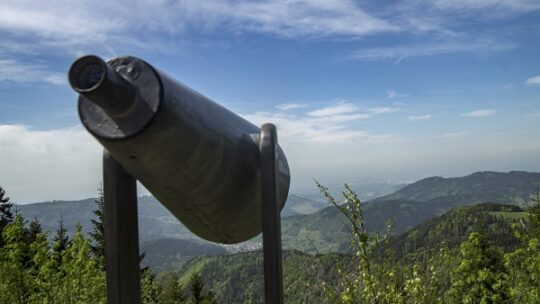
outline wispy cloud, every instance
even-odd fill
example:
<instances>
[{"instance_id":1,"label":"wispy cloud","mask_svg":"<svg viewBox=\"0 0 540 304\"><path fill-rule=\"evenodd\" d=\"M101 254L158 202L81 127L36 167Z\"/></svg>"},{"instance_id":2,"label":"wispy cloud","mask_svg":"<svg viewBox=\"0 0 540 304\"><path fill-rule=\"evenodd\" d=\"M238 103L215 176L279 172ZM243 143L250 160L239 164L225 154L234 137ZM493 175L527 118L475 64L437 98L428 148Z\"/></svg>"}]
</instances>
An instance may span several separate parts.
<instances>
[{"instance_id":1,"label":"wispy cloud","mask_svg":"<svg viewBox=\"0 0 540 304\"><path fill-rule=\"evenodd\" d=\"M488 54L510 50L515 47L514 43L486 38L473 40L468 39L444 41L437 42L437 41L421 44L399 45L388 47L379 47L360 49L353 52L349 58L362 61L381 61L388 60L397 63L406 58L420 57L449 54L465 53L474 54Z\"/></svg>"},{"instance_id":2,"label":"wispy cloud","mask_svg":"<svg viewBox=\"0 0 540 304\"><path fill-rule=\"evenodd\" d=\"M452 18L445 18L449 11L458 16L464 11L474 9L487 12L503 10L510 10L523 13L538 9L539 5L533 1L491 1L487 0L467 1L416 1L407 9L403 9L403 4L388 5L377 7L369 4L348 0L316 1L297 0L287 1L276 0L256 1L209 0L205 1L188 0L172 1L135 1L121 0L97 4L89 0L72 1L66 0L53 0L44 2L25 0L5 0L0 3L0 29L3 33L0 43L3 47L16 46L18 50L62 48L74 53L95 45L100 49L119 49L135 46L143 48L151 41L153 45L159 44L158 40L181 35L188 29L210 32L215 31L237 35L243 33L262 33L288 39L337 38L355 38L387 33L433 33L455 37L455 33L445 27L453 28ZM421 45L401 46L359 50L352 57L362 60L392 59L460 52L476 52L480 49L502 50L512 47L507 43L486 39L475 40L467 39ZM416 7L434 7L433 16L423 16ZM444 25L439 24L441 19L449 19ZM375 55L379 51L383 51L382 55Z\"/></svg>"},{"instance_id":3,"label":"wispy cloud","mask_svg":"<svg viewBox=\"0 0 540 304\"><path fill-rule=\"evenodd\" d=\"M531 77L526 80L525 83L525 84L530 85L540 85L540 75L532 77Z\"/></svg>"},{"instance_id":4,"label":"wispy cloud","mask_svg":"<svg viewBox=\"0 0 540 304\"><path fill-rule=\"evenodd\" d=\"M225 35L260 34L286 39L331 39L340 38L347 39L382 33L398 31L398 27L365 11L360 5L351 0L311 1L298 0L290 1L273 0L259 1L221 1L215 0L201 1L191 0L169 1L132 1L124 0L104 2L96 5L95 1L85 0L78 1L54 0L44 2L25 0L6 0L0 2L0 58L17 60L22 53L42 59L47 54L51 54L71 57L91 52L107 56L115 56L121 53L143 50L177 51L183 47L178 41L190 43L188 30L207 33L218 32ZM57 77L49 77L49 82L59 82Z\"/></svg>"},{"instance_id":5,"label":"wispy cloud","mask_svg":"<svg viewBox=\"0 0 540 304\"><path fill-rule=\"evenodd\" d=\"M398 92L394 90L388 90L387 92L386 90L387 98L389 99L400 98L404 97L408 97L409 95L407 94Z\"/></svg>"},{"instance_id":6,"label":"wispy cloud","mask_svg":"<svg viewBox=\"0 0 540 304\"><path fill-rule=\"evenodd\" d=\"M435 137L442 138L453 138L465 136L470 134L472 132L468 131L459 131L455 132L450 132L444 133L440 135L439 135Z\"/></svg>"},{"instance_id":7,"label":"wispy cloud","mask_svg":"<svg viewBox=\"0 0 540 304\"><path fill-rule=\"evenodd\" d=\"M305 104L291 103L287 103L285 104L281 104L274 106L278 109L282 111L287 111L297 109L305 108L309 105Z\"/></svg>"},{"instance_id":8,"label":"wispy cloud","mask_svg":"<svg viewBox=\"0 0 540 304\"><path fill-rule=\"evenodd\" d=\"M484 109L480 110L477 110L465 113L460 114L460 116L465 117L484 117L496 115L496 110L494 109Z\"/></svg>"},{"instance_id":9,"label":"wispy cloud","mask_svg":"<svg viewBox=\"0 0 540 304\"><path fill-rule=\"evenodd\" d=\"M348 113L354 112L360 109L359 108L359 107L351 103L340 102L338 104L331 106L315 110L307 113L308 116L319 117L329 116Z\"/></svg>"},{"instance_id":10,"label":"wispy cloud","mask_svg":"<svg viewBox=\"0 0 540 304\"><path fill-rule=\"evenodd\" d=\"M57 85L61 85L66 83L66 76L62 73L49 72L44 65L21 62L13 59L0 59L0 82L6 81L20 83L26 83L45 82Z\"/></svg>"},{"instance_id":11,"label":"wispy cloud","mask_svg":"<svg viewBox=\"0 0 540 304\"><path fill-rule=\"evenodd\" d=\"M414 115L408 116L408 120L411 121L422 121L429 120L433 117L431 116L433 115L427 114L423 115Z\"/></svg>"},{"instance_id":12,"label":"wispy cloud","mask_svg":"<svg viewBox=\"0 0 540 304\"><path fill-rule=\"evenodd\" d=\"M171 34L181 33L188 27L210 30L218 28L232 33L251 32L263 32L285 37L363 36L375 33L398 30L393 24L369 14L353 1L347 0L321 1L283 1L273 0L256 2L248 1L219 1L215 0L203 1L188 0L178 1L122 1L106 2L96 6L94 1L85 0L79 1L55 0L44 2L21 0L5 0L0 5L0 29L8 33L32 36L35 43L51 46L68 46L75 47L97 43L101 45L110 44L115 40L130 43L135 39L145 42L154 32L163 32Z\"/></svg>"},{"instance_id":13,"label":"wispy cloud","mask_svg":"<svg viewBox=\"0 0 540 304\"><path fill-rule=\"evenodd\" d=\"M366 136L367 132L360 130L348 130L345 125L337 124L335 122L323 121L318 119L314 119L301 115L296 115L285 113L257 112L243 115L242 116L257 125L271 121L278 127L279 134L281 142L298 144L301 143L322 143L326 144L339 143L360 138Z\"/></svg>"},{"instance_id":14,"label":"wispy cloud","mask_svg":"<svg viewBox=\"0 0 540 304\"><path fill-rule=\"evenodd\" d=\"M362 36L379 32L394 31L398 29L388 22L370 15L358 6L355 2L347 0L336 0L332 1L274 1L252 2L247 1L235 2L230 2L220 7L220 11L215 11L215 17L242 24L243 28L255 31L268 32L286 37L311 36L326 36L330 35L347 36ZM242 30L239 26L236 30Z\"/></svg>"},{"instance_id":15,"label":"wispy cloud","mask_svg":"<svg viewBox=\"0 0 540 304\"><path fill-rule=\"evenodd\" d=\"M261 124L270 120L278 126L281 136L279 136L287 142L298 143L320 143L329 144L342 143L359 140L366 143L378 143L398 140L398 136L387 134L372 134L364 130L360 130L350 123L359 120L371 119L375 116L395 112L399 110L398 108L382 107L373 107L365 108L349 102L342 101L330 106L303 113L297 113L293 114L285 110L276 113L264 112L259 112L243 115L243 117L257 124Z\"/></svg>"},{"instance_id":16,"label":"wispy cloud","mask_svg":"<svg viewBox=\"0 0 540 304\"><path fill-rule=\"evenodd\" d=\"M362 108L355 104L344 102L340 102L335 105L323 108L308 112L307 116L323 119L326 121L342 122L360 120L368 119L376 115L395 112L399 110L399 108L391 107L380 107Z\"/></svg>"},{"instance_id":17,"label":"wispy cloud","mask_svg":"<svg viewBox=\"0 0 540 304\"><path fill-rule=\"evenodd\" d=\"M540 9L540 2L532 0L451 0L437 0L435 1L427 1L436 8L447 11L452 10L462 12L477 14L479 13L488 14L501 17L505 17L511 14L535 11Z\"/></svg>"},{"instance_id":18,"label":"wispy cloud","mask_svg":"<svg viewBox=\"0 0 540 304\"><path fill-rule=\"evenodd\" d=\"M510 11L516 13L526 13L538 9L538 4L533 1L519 0L508 1L482 0L468 1L462 0L416 1L411 4L389 4L377 6L350 0L315 1L299 0L283 1L279 0L253 1L215 0L201 1L191 0L169 1L134 1L122 0L105 2L95 5L95 1L85 0L76 1L62 0L41 1L19 0L5 0L0 3L0 58L18 58L22 52L42 58L44 54L67 54L71 56L94 52L109 56L136 50L168 51L182 49L178 41L189 43L189 36L191 32L218 33L225 35L260 34L285 39L317 40L321 39L340 40L368 39L375 35L399 33L406 35L426 35L428 42L419 44L411 43L359 49L349 53L351 59L366 61L390 60L397 63L406 58L460 53L477 54L488 54L505 51L516 46L511 42L469 32L462 27L455 29L457 22L447 15L460 16L467 10L486 12ZM419 8L429 7L430 16L419 12ZM49 77L49 82L59 82L59 77Z\"/></svg>"}]
</instances>

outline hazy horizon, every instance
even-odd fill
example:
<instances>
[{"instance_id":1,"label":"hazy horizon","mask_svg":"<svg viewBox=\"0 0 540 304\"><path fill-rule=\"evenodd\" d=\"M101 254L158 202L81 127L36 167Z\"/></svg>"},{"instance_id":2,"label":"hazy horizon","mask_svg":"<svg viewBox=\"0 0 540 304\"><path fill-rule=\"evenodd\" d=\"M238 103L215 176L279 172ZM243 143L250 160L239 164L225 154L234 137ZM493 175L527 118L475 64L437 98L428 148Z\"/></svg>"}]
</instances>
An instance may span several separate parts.
<instances>
[{"instance_id":1,"label":"hazy horizon","mask_svg":"<svg viewBox=\"0 0 540 304\"><path fill-rule=\"evenodd\" d=\"M443 176L441 175L430 175L412 179L392 179L384 180L356 179L340 181L329 181L325 182L320 179L316 179L322 182L322 184L330 189L330 191L339 196L341 190L345 183L352 185L353 189L357 186L363 186L368 189L384 185L398 186L400 188L426 178L435 177L452 178L468 176L469 175L480 172L485 172L508 173L513 171L517 171L531 173L540 173L540 171L514 170L504 171L482 170L480 171L476 171L465 174ZM91 193L84 195L64 197L50 197L46 199L38 199L23 201L17 201L7 190L6 192L14 204L22 205L55 201L77 201L97 198L98 194L98 189L100 185L98 184L93 194ZM313 179L311 185L306 185L296 186L289 191L289 195L307 195L320 194L323 199L322 195L316 186ZM154 196L138 182L137 185L137 197ZM361 197L366 193L358 192Z\"/></svg>"}]
</instances>

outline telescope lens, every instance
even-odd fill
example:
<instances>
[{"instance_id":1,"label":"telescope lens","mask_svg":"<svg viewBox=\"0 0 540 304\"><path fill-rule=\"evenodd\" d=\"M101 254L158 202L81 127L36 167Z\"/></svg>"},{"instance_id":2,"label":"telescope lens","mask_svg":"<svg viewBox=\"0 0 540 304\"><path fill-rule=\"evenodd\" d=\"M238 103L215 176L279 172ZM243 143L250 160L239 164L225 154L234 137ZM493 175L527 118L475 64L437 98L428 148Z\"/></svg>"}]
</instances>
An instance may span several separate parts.
<instances>
[{"instance_id":1,"label":"telescope lens","mask_svg":"<svg viewBox=\"0 0 540 304\"><path fill-rule=\"evenodd\" d=\"M69 79L73 88L79 92L86 92L90 91L100 84L104 78L106 73L105 66L106 68L106 63L98 57L91 55L80 58L76 61L72 66L69 72Z\"/></svg>"},{"instance_id":2,"label":"telescope lens","mask_svg":"<svg viewBox=\"0 0 540 304\"><path fill-rule=\"evenodd\" d=\"M91 64L84 67L81 72L79 76L78 83L80 89L89 89L93 87L99 83L103 75L103 69L101 65L97 64Z\"/></svg>"}]
</instances>

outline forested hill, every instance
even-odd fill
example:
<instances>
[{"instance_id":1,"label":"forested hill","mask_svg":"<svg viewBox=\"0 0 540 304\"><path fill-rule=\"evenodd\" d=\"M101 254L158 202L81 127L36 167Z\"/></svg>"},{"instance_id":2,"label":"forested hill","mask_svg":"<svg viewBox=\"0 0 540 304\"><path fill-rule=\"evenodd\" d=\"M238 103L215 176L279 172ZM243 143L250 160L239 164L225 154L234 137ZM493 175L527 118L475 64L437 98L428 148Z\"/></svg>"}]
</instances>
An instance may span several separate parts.
<instances>
[{"instance_id":1,"label":"forested hill","mask_svg":"<svg viewBox=\"0 0 540 304\"><path fill-rule=\"evenodd\" d=\"M342 252L348 252L350 248L350 232L344 224L347 220L336 208L332 206L309 215L301 216L287 217L282 220L282 235L283 247L289 249L295 249L310 253L314 253L319 252L324 253L333 251ZM439 210L427 203L421 202L402 200L390 200L388 201L373 203L366 203L364 206L365 224L368 231L381 231L385 229L387 220L394 217L395 229L395 233L401 233L413 227L438 215Z\"/></svg>"},{"instance_id":2,"label":"forested hill","mask_svg":"<svg viewBox=\"0 0 540 304\"><path fill-rule=\"evenodd\" d=\"M453 197L460 200L466 200L471 203L488 202L523 204L529 199L530 194L535 193L540 183L540 173L535 173L520 171L512 171L507 173L486 171L474 173L468 176L451 178L435 177L426 178L411 184L391 194L376 199L375 201L379 201L401 199L419 201L433 201L446 200Z\"/></svg>"},{"instance_id":3,"label":"forested hill","mask_svg":"<svg viewBox=\"0 0 540 304\"><path fill-rule=\"evenodd\" d=\"M264 298L263 271L263 256L262 251L254 251L228 255L211 256L196 258L187 263L180 272L182 276L179 282L185 285L192 273L200 273L209 289L216 293L217 303L263 303ZM285 303L321 303L323 290L322 282L329 284L336 281L337 273L336 265L340 264L347 268L351 260L350 256L335 254L320 256L309 255L298 251L283 251L283 282Z\"/></svg>"},{"instance_id":4,"label":"forested hill","mask_svg":"<svg viewBox=\"0 0 540 304\"><path fill-rule=\"evenodd\" d=\"M396 252L395 259L390 260L397 265L388 266L390 271L398 268L409 269L415 264L429 265L431 258L436 258L440 253L441 245L445 243L449 256L453 259L459 258L461 254L459 248L475 231L482 235L482 239L499 253L512 252L523 245L514 235L515 230L511 227L513 223L520 223L528 221L528 213L518 206L489 203L456 208L444 214L417 226L407 232L390 239L389 246ZM224 303L260 303L263 287L262 254L259 250L254 252L196 258L185 264L181 272L185 282L194 271L201 273L206 283L216 294L218 299ZM317 255L309 255L296 251L285 251L283 268L286 303L322 303L321 294L321 283L331 284L335 282L337 268L358 271L353 265L355 261L352 255L329 254ZM451 260L457 264L445 268L439 264L433 265L443 271L449 271L459 264L459 260ZM375 255L384 255L380 250L376 250ZM442 260L441 264L450 263L450 260ZM388 245L379 248L387 250Z\"/></svg>"},{"instance_id":5,"label":"forested hill","mask_svg":"<svg viewBox=\"0 0 540 304\"><path fill-rule=\"evenodd\" d=\"M437 252L443 242L451 249L457 248L461 243L465 241L470 233L475 232L479 232L492 244L506 251L513 250L519 244L519 240L514 236L514 230L512 224L517 223L521 223L528 214L521 207L514 205L509 205L490 203L484 203L472 206L458 207L417 226L410 230L393 238L390 243L390 247L396 251L396 255L398 259L406 259L425 254L429 257L435 252Z\"/></svg>"}]
</instances>

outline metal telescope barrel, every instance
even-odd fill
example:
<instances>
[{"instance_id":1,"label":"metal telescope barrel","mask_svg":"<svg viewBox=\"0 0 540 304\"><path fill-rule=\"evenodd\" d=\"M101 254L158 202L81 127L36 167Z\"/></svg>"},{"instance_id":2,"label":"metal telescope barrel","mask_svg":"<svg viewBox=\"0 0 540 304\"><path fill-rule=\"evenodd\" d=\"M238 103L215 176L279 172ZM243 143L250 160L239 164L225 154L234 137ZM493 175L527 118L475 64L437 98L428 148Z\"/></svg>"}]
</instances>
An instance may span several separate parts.
<instances>
[{"instance_id":1,"label":"metal telescope barrel","mask_svg":"<svg viewBox=\"0 0 540 304\"><path fill-rule=\"evenodd\" d=\"M215 242L230 244L248 240L261 232L261 219L260 176L258 144L260 128L156 69L144 61L134 57L118 57L106 62L94 55L78 58L70 67L69 78L72 87L79 93L78 110L83 125L125 169L137 179L175 216L192 232L205 239ZM282 150L278 147L278 195L279 209L283 208L289 191L290 175L287 161Z\"/></svg>"}]
</instances>

